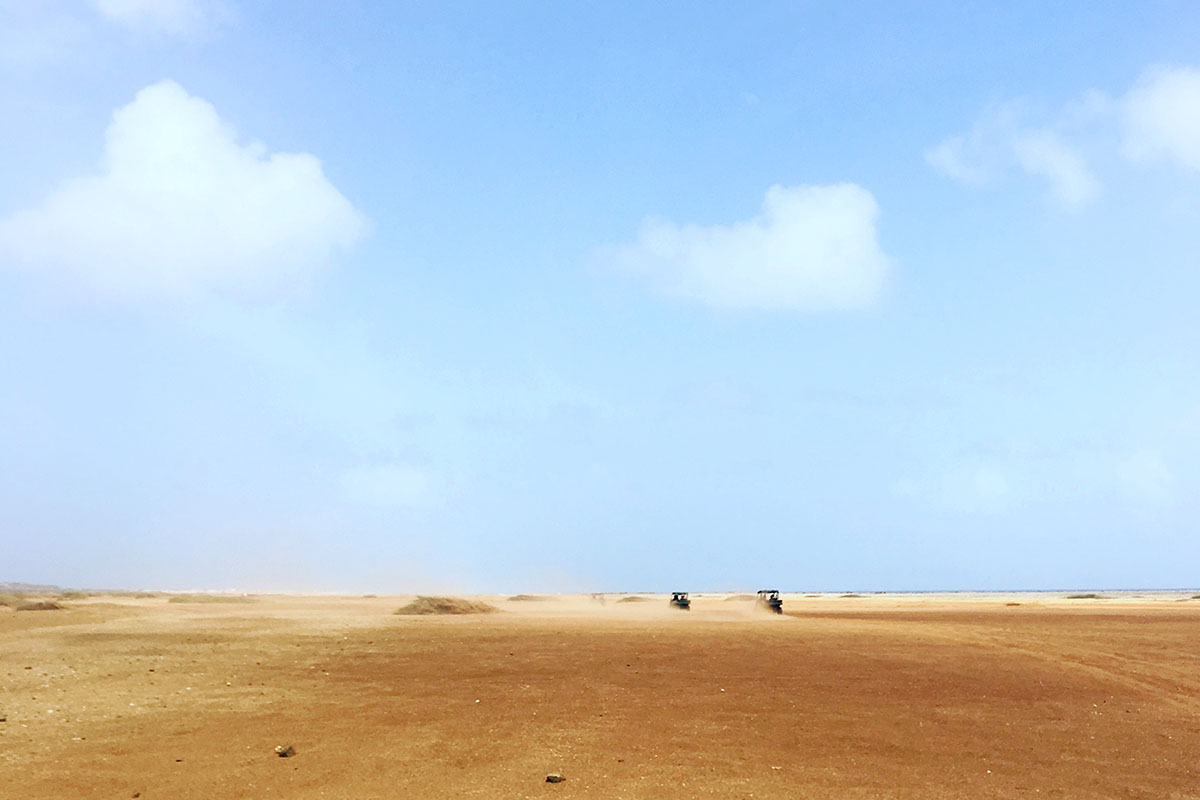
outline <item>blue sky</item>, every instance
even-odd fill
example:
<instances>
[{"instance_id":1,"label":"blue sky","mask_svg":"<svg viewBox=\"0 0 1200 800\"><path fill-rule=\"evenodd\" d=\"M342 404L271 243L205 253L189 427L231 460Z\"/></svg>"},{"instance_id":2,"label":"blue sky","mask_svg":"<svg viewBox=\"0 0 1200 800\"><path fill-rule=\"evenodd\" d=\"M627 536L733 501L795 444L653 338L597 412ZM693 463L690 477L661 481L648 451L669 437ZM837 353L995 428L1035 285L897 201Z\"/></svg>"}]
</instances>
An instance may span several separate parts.
<instances>
[{"instance_id":1,"label":"blue sky","mask_svg":"<svg viewBox=\"0 0 1200 800\"><path fill-rule=\"evenodd\" d=\"M0 579L92 586L402 591L639 590L754 588L890 590L1196 586L1200 553L1200 325L1200 9L1194 3L758 3L751 9L713 3L302 3L241 0L11 0L0 12Z\"/></svg>"}]
</instances>

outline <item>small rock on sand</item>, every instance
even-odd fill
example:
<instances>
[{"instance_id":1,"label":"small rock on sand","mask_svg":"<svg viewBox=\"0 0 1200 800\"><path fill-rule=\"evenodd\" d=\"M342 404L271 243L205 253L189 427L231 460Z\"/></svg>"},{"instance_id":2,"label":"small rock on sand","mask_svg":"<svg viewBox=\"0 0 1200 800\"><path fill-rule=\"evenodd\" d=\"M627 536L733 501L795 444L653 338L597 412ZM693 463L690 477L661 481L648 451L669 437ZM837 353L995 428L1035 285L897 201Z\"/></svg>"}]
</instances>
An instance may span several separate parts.
<instances>
[{"instance_id":1,"label":"small rock on sand","mask_svg":"<svg viewBox=\"0 0 1200 800\"><path fill-rule=\"evenodd\" d=\"M274 748L276 755L282 758L287 758L295 755L295 749L290 745L279 745Z\"/></svg>"},{"instance_id":2,"label":"small rock on sand","mask_svg":"<svg viewBox=\"0 0 1200 800\"><path fill-rule=\"evenodd\" d=\"M549 773L546 777L546 782L551 783L559 783L564 781L567 779L560 773Z\"/></svg>"}]
</instances>

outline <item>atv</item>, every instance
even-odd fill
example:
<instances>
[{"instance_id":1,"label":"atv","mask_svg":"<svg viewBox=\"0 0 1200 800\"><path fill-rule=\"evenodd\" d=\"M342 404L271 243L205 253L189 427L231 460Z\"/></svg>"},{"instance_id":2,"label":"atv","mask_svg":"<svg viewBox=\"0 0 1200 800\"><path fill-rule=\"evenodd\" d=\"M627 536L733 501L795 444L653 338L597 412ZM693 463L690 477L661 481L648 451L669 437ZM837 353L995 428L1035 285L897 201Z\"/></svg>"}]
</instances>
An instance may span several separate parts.
<instances>
[{"instance_id":1,"label":"atv","mask_svg":"<svg viewBox=\"0 0 1200 800\"><path fill-rule=\"evenodd\" d=\"M671 606L681 610L690 610L690 601L687 592L673 592L669 603Z\"/></svg>"},{"instance_id":2,"label":"atv","mask_svg":"<svg viewBox=\"0 0 1200 800\"><path fill-rule=\"evenodd\" d=\"M756 594L758 595L757 602L758 606L766 610L779 614L783 614L782 603L778 590L761 590Z\"/></svg>"}]
</instances>

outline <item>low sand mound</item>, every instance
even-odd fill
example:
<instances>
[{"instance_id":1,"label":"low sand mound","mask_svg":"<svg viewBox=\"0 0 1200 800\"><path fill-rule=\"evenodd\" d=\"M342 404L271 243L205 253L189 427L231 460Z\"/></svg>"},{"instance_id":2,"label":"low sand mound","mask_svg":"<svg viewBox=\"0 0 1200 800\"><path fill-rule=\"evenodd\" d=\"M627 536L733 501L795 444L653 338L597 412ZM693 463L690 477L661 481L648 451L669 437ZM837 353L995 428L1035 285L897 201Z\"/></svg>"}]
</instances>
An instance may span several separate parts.
<instances>
[{"instance_id":1,"label":"low sand mound","mask_svg":"<svg viewBox=\"0 0 1200 800\"><path fill-rule=\"evenodd\" d=\"M45 601L30 602L16 607L16 611L40 611L61 610L66 607L56 602L47 600Z\"/></svg>"},{"instance_id":2,"label":"low sand mound","mask_svg":"<svg viewBox=\"0 0 1200 800\"><path fill-rule=\"evenodd\" d=\"M751 601L756 599L756 595L744 594L736 594L725 598L726 601Z\"/></svg>"},{"instance_id":3,"label":"low sand mound","mask_svg":"<svg viewBox=\"0 0 1200 800\"><path fill-rule=\"evenodd\" d=\"M552 599L548 597L539 595L519 594L508 598L509 601L519 602L542 601Z\"/></svg>"},{"instance_id":4,"label":"low sand mound","mask_svg":"<svg viewBox=\"0 0 1200 800\"><path fill-rule=\"evenodd\" d=\"M452 615L492 613L500 610L495 607L483 602L451 597L427 596L418 596L414 601L394 612L398 615Z\"/></svg>"},{"instance_id":5,"label":"low sand mound","mask_svg":"<svg viewBox=\"0 0 1200 800\"><path fill-rule=\"evenodd\" d=\"M647 602L653 602L653 598L651 598L640 596L625 596L615 602L622 603Z\"/></svg>"}]
</instances>

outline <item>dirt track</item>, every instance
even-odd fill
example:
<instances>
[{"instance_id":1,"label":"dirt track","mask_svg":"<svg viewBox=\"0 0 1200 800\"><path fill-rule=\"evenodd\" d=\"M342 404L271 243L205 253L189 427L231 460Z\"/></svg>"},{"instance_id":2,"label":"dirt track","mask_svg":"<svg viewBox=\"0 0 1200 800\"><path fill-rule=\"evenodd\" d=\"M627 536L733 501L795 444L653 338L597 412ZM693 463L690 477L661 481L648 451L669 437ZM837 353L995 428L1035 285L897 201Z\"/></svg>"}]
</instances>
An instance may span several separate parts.
<instances>
[{"instance_id":1,"label":"dirt track","mask_svg":"<svg viewBox=\"0 0 1200 800\"><path fill-rule=\"evenodd\" d=\"M390 615L405 599L260 597L238 604L168 604L165 598L83 601L53 612L0 612L0 797L7 798L338 798L886 798L1073 797L1200 798L1200 601L1031 603L1008 607L1003 600L788 599L789 617L753 615L748 604L696 597L693 612L671 612L663 602L601 605L586 599L498 603L507 613L482 616L405 618ZM294 744L295 758L274 757L276 744ZM568 776L561 785L543 783L551 770Z\"/></svg>"}]
</instances>

